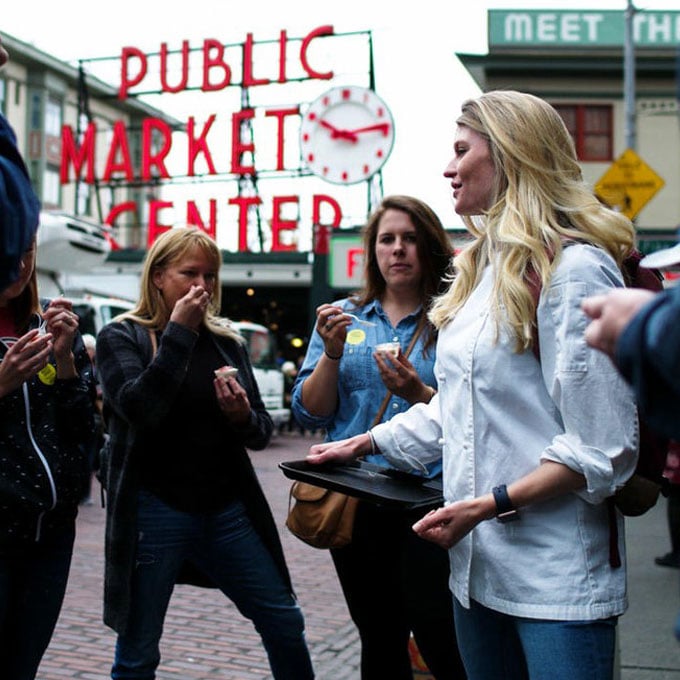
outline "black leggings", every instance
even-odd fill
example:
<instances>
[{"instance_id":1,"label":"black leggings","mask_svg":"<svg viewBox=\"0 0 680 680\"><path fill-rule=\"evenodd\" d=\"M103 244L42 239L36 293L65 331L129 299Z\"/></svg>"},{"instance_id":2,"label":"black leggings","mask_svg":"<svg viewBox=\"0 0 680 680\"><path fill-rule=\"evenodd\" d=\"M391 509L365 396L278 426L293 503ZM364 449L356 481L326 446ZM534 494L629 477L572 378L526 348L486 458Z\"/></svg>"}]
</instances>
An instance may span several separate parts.
<instances>
[{"instance_id":1,"label":"black leggings","mask_svg":"<svg viewBox=\"0 0 680 680\"><path fill-rule=\"evenodd\" d=\"M411 660L407 649L411 632L430 672L438 680L464 680L465 674L457 646L454 623L452 596L448 586L449 564L447 551L418 537L411 529L412 524L430 510L408 511L392 510L361 501L357 514L352 542L349 546L331 551L333 559L351 616L359 631L361 642L361 680L412 680Z\"/></svg>"}]
</instances>

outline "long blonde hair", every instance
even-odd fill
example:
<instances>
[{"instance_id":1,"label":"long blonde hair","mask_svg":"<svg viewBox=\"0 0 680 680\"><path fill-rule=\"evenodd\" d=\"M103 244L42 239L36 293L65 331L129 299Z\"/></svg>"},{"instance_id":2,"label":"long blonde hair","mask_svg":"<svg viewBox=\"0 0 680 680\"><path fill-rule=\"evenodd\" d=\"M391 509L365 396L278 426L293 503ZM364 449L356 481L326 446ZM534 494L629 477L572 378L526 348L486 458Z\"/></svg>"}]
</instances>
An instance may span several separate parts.
<instances>
[{"instance_id":1,"label":"long blonde hair","mask_svg":"<svg viewBox=\"0 0 680 680\"><path fill-rule=\"evenodd\" d=\"M140 283L140 297L133 309L116 317L117 321L129 319L143 326L156 330L161 330L168 324L172 311L167 306L153 280L155 272L177 263L189 255L191 251L198 249L207 257L216 273L214 289L204 319L204 325L215 334L241 341L242 337L231 325L231 320L219 316L221 305L221 287L219 277L219 272L222 261L221 253L215 242L202 230L192 227L176 227L164 233L156 239L146 255Z\"/></svg>"},{"instance_id":2,"label":"long blonde hair","mask_svg":"<svg viewBox=\"0 0 680 680\"><path fill-rule=\"evenodd\" d=\"M452 320L479 281L484 268L492 261L497 268L491 304L498 325L501 318L500 308L516 340L515 351L523 351L533 345L536 304L528 278L534 274L546 287L554 265L559 261L564 241L586 242L606 250L620 266L634 245L635 233L630 220L600 203L583 179L571 137L558 113L546 102L532 95L513 91L492 91L464 103L457 124L474 130L487 141L496 173L496 185L490 208L482 216L462 217L474 240L457 255L450 288L435 300L429 317L438 329Z\"/></svg>"}]
</instances>

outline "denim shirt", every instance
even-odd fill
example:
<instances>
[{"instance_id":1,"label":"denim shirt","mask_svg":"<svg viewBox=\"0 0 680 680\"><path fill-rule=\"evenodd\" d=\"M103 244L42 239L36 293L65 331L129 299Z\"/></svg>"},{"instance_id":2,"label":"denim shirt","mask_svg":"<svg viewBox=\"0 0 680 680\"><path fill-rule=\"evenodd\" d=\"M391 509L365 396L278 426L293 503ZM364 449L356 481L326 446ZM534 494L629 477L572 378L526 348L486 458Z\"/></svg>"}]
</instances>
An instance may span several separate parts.
<instances>
[{"instance_id":1,"label":"denim shirt","mask_svg":"<svg viewBox=\"0 0 680 680\"><path fill-rule=\"evenodd\" d=\"M422 465L443 455L444 496L447 503L488 494L495 485L510 484L538 467L544 461L556 461L585 476L585 488L519 509L520 519L510 522L484 521L449 550L451 562L451 588L458 601L466 608L472 599L491 609L515 616L561 620L592 620L621 614L627 606L625 566L614 570L609 563L609 526L606 499L633 474L637 449L637 415L632 393L607 356L587 346L584 336L587 320L579 305L586 296L603 293L623 283L615 262L603 251L580 243L565 249L549 284L543 290L537 312L540 341L540 364L531 349L516 354L513 339L503 326L498 330L488 301L493 293L494 271L489 266L463 308L438 335L436 373L440 391L428 405L416 405L408 412L372 429L378 447L396 466ZM618 515L619 551L625 564L623 519Z\"/></svg>"},{"instance_id":2,"label":"denim shirt","mask_svg":"<svg viewBox=\"0 0 680 680\"><path fill-rule=\"evenodd\" d=\"M315 328L303 363L293 388L291 408L299 423L309 429L326 428L326 441L336 441L365 432L370 428L387 392L386 388L380 377L377 364L373 356L377 344L393 341L400 341L401 351L405 353L417 328L420 315L420 308L400 321L395 329L385 313L379 301L375 300L362 307L355 307L349 299L333 303L376 325L371 326L355 323L349 326L345 346L339 366L337 389L338 401L336 412L326 417L314 416L307 411L302 402L302 385L314 369L324 350L323 342ZM425 384L434 387L436 383L433 371L435 356L435 348L432 344L424 354L423 347L427 340L427 331L423 330L408 358ZM387 421L396 414L405 412L411 404L404 399L392 394L381 422ZM437 460L421 468L420 472L428 476L435 476L441 472L441 461ZM384 466L391 466L382 455L364 457L370 462Z\"/></svg>"}]
</instances>

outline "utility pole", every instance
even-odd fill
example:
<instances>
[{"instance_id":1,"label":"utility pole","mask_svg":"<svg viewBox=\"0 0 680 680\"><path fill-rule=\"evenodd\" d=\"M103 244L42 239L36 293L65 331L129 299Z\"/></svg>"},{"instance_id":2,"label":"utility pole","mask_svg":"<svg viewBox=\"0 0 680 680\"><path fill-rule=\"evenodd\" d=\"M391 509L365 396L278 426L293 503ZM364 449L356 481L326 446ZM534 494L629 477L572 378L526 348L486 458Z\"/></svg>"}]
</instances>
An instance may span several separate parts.
<instances>
[{"instance_id":1,"label":"utility pole","mask_svg":"<svg viewBox=\"0 0 680 680\"><path fill-rule=\"evenodd\" d=\"M636 109L635 76L635 52L633 30L633 24L634 16L637 11L633 4L632 0L627 0L627 7L625 12L624 53L624 84L626 148L635 151L637 142L636 129Z\"/></svg>"}]
</instances>

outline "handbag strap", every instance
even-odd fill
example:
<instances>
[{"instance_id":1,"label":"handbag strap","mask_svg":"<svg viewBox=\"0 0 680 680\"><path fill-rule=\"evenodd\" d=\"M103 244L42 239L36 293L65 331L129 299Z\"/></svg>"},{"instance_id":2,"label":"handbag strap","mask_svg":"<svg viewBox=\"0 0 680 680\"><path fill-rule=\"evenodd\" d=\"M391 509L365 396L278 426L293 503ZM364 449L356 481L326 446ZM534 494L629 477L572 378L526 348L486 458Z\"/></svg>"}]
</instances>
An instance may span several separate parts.
<instances>
[{"instance_id":1,"label":"handbag strap","mask_svg":"<svg viewBox=\"0 0 680 680\"><path fill-rule=\"evenodd\" d=\"M426 324L426 313L422 309L418 325L406 350L404 353L404 357L408 358L424 328ZM380 423L387 407L392 396L392 392L388 391L385 396L371 425L369 429L371 429Z\"/></svg>"},{"instance_id":2,"label":"handbag strap","mask_svg":"<svg viewBox=\"0 0 680 680\"><path fill-rule=\"evenodd\" d=\"M390 400L392 394L388 391L385 396L372 423L368 429L371 429L380 423L383 416Z\"/></svg>"}]
</instances>

